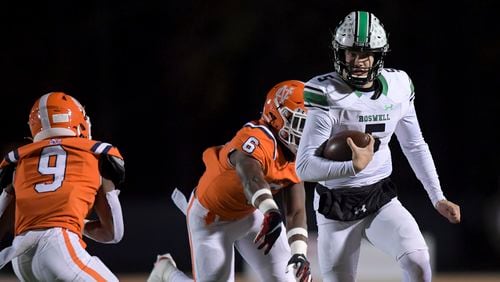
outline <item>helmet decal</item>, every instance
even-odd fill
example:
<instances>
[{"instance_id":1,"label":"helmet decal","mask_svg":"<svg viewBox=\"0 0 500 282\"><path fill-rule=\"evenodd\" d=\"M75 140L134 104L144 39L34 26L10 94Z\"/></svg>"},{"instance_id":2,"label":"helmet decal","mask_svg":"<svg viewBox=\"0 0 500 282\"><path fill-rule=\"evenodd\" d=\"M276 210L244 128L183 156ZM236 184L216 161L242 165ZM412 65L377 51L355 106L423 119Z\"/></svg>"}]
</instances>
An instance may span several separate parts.
<instances>
[{"instance_id":1,"label":"helmet decal","mask_svg":"<svg viewBox=\"0 0 500 282\"><path fill-rule=\"evenodd\" d=\"M287 98L293 93L294 88L295 87L291 86L284 85L283 87L279 88L276 92L276 101L278 105L282 105Z\"/></svg>"}]
</instances>

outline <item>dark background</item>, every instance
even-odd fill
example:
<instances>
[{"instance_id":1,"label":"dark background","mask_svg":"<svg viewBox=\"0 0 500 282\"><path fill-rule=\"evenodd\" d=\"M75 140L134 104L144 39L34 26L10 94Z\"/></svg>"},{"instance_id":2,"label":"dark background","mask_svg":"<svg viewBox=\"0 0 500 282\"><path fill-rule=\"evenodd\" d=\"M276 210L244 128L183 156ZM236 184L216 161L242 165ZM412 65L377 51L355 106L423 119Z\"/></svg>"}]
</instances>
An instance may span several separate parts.
<instances>
[{"instance_id":1,"label":"dark background","mask_svg":"<svg viewBox=\"0 0 500 282\"><path fill-rule=\"evenodd\" d=\"M416 88L416 105L423 133L432 151L445 194L451 200L462 206L462 224L451 225L434 210L424 190L412 172L397 143L393 139L394 180L399 186L400 199L417 220L422 230L435 237L437 246L436 271L500 271L500 207L499 124L500 100L498 91L500 38L498 16L492 1L453 1L453 6L435 1L223 1L162 1L157 3L141 1L86 1L77 5L71 1L10 1L2 4L0 11L0 82L1 86L0 145L3 153L25 142L30 133L27 124L28 114L36 99L49 91L64 91L79 99L93 120L93 139L109 142L118 147L126 159L127 181L121 196L125 219L125 237L119 245L99 245L87 240L89 253L99 256L115 273L149 272L158 253L172 252L181 270L190 271L189 247L183 215L174 206L169 197L174 187L178 187L188 195L203 171L201 153L205 147L226 142L247 121L258 117L267 91L278 81L293 79L305 80L332 70L330 43L332 29L350 10L361 9L370 11L380 18L389 34L391 50L384 66L405 70L412 78ZM311 209L312 186L308 186L309 230L317 230ZM1 271L11 273L10 264Z\"/></svg>"}]
</instances>

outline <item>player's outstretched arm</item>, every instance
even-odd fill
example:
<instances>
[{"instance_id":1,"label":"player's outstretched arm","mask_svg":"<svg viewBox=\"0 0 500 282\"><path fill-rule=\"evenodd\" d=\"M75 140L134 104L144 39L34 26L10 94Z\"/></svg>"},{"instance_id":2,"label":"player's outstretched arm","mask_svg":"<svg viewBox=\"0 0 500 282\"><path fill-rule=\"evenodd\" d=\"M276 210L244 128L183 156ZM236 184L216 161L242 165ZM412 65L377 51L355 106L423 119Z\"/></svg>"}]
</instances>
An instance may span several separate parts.
<instances>
[{"instance_id":1,"label":"player's outstretched arm","mask_svg":"<svg viewBox=\"0 0 500 282\"><path fill-rule=\"evenodd\" d=\"M293 271L296 281L307 282L312 280L310 264L307 258L307 249L308 233L306 212L305 205L305 192L304 183L303 182L292 185L291 187L283 189L284 197L286 220L288 242L291 249L291 257L287 264L287 272Z\"/></svg>"},{"instance_id":2,"label":"player's outstretched arm","mask_svg":"<svg viewBox=\"0 0 500 282\"><path fill-rule=\"evenodd\" d=\"M1 165L0 172L0 188L2 191L0 195L0 219L3 214L8 207L12 201L14 197L14 191L12 183L13 183L13 179L15 170L15 164L7 164L4 159Z\"/></svg>"},{"instance_id":3,"label":"player's outstretched arm","mask_svg":"<svg viewBox=\"0 0 500 282\"><path fill-rule=\"evenodd\" d=\"M239 151L234 151L230 156L230 162L234 165L243 185L246 198L249 203L263 213L264 217L260 231L255 238L254 243L258 244L258 249L264 249L264 254L268 254L274 244L279 237L283 223L281 213L277 204L274 200L269 185L265 179L260 162L253 158Z\"/></svg>"},{"instance_id":4,"label":"player's outstretched arm","mask_svg":"<svg viewBox=\"0 0 500 282\"><path fill-rule=\"evenodd\" d=\"M14 191L12 185L13 184L9 184L6 188L1 190L3 191L0 193L0 218L2 217L4 213L10 205L14 198L13 193L14 195Z\"/></svg>"}]
</instances>

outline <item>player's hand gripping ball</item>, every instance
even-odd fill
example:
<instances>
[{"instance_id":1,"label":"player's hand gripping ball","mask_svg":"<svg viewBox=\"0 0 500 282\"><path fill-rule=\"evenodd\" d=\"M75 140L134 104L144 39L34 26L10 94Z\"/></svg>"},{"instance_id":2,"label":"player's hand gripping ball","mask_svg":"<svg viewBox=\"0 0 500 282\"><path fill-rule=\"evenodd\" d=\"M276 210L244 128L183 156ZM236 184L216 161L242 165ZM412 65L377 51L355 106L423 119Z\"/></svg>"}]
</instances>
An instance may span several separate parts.
<instances>
[{"instance_id":1,"label":"player's hand gripping ball","mask_svg":"<svg viewBox=\"0 0 500 282\"><path fill-rule=\"evenodd\" d=\"M370 140L369 134L363 132L352 130L347 130L338 133L327 140L323 147L322 154L324 158L336 161L348 161L352 159L352 152L346 140L350 136L354 143L359 147L365 147L369 144Z\"/></svg>"}]
</instances>

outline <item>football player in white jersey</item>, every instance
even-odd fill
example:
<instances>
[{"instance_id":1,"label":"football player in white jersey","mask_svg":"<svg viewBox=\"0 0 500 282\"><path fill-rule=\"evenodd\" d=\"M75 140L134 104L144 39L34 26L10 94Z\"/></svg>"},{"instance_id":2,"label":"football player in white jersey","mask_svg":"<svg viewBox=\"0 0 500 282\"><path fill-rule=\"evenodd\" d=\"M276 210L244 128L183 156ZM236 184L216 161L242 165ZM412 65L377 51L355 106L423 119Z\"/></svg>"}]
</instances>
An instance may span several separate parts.
<instances>
[{"instance_id":1,"label":"football player in white jersey","mask_svg":"<svg viewBox=\"0 0 500 282\"><path fill-rule=\"evenodd\" d=\"M389 178L392 172L391 154L389 144L391 137L395 134L408 161L427 193L435 209L452 223L460 222L460 207L446 199L442 191L431 153L423 137L416 114L414 102L415 96L411 78L402 70L383 68L384 58L389 48L385 28L374 14L363 11L355 11L348 14L337 26L333 36L334 62L335 71L314 77L306 83L304 93L308 116L297 154L296 165L297 172L302 181L317 182L315 191L314 204L318 226L318 250L320 270L324 281L355 281L361 241L363 237L376 247L393 257L397 261L403 272L403 281L431 281L432 274L429 259L428 248L417 223L413 217L397 198L396 188ZM357 147L348 137L348 143L353 152L351 161L332 161L321 157L318 153L322 144L333 135L344 130L357 130L372 134L371 143L365 148Z\"/></svg>"}]
</instances>

